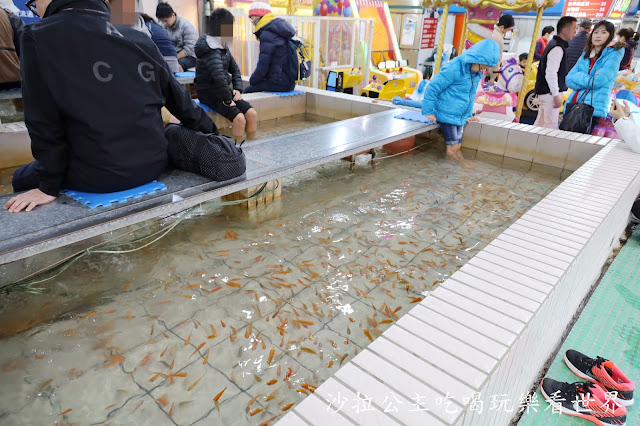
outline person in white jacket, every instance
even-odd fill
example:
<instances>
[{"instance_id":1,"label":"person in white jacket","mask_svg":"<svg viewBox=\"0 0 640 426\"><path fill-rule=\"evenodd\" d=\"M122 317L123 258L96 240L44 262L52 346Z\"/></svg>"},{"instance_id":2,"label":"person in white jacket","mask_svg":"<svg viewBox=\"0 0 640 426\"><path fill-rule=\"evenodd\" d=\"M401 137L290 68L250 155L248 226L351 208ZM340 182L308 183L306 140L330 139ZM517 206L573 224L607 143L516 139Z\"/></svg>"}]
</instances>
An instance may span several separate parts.
<instances>
[{"instance_id":1,"label":"person in white jacket","mask_svg":"<svg viewBox=\"0 0 640 426\"><path fill-rule=\"evenodd\" d=\"M631 112L627 101L624 101L624 106L614 100L609 113L613 119L615 129L622 140L636 153L640 153L640 128L631 117Z\"/></svg>"},{"instance_id":2,"label":"person in white jacket","mask_svg":"<svg viewBox=\"0 0 640 426\"><path fill-rule=\"evenodd\" d=\"M631 117L631 112L627 101L624 101L624 108L621 104L614 100L609 113L613 117L614 126L620 137L635 153L640 153L640 128ZM634 202L631 210L632 216L632 221L636 223L640 223L640 198Z\"/></svg>"}]
</instances>

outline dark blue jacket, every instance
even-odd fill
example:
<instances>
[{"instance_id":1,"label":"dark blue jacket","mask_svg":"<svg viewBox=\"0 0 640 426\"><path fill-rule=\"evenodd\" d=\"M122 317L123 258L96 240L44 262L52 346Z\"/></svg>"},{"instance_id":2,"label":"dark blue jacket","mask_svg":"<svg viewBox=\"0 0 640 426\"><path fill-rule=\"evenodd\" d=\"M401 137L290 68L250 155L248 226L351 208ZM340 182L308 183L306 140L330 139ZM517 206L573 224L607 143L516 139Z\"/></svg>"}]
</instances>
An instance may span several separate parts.
<instances>
[{"instance_id":1,"label":"dark blue jacket","mask_svg":"<svg viewBox=\"0 0 640 426\"><path fill-rule=\"evenodd\" d=\"M589 34L585 31L581 31L569 42L569 46L566 51L567 59L567 71L569 72L574 67L580 56L584 51Z\"/></svg>"},{"instance_id":2,"label":"dark blue jacket","mask_svg":"<svg viewBox=\"0 0 640 426\"><path fill-rule=\"evenodd\" d=\"M288 73L290 57L289 53L288 40L295 36L295 29L287 22L280 18L276 18L254 33L260 41L260 52L257 66L250 79L250 84L254 86L262 84L266 82L275 91L289 91L294 89L295 85L295 80L291 79Z\"/></svg>"},{"instance_id":3,"label":"dark blue jacket","mask_svg":"<svg viewBox=\"0 0 640 426\"><path fill-rule=\"evenodd\" d=\"M154 22L148 22L145 24L151 33L151 38L158 48L162 56L173 56L177 57L177 52L173 44L162 27Z\"/></svg>"}]
</instances>

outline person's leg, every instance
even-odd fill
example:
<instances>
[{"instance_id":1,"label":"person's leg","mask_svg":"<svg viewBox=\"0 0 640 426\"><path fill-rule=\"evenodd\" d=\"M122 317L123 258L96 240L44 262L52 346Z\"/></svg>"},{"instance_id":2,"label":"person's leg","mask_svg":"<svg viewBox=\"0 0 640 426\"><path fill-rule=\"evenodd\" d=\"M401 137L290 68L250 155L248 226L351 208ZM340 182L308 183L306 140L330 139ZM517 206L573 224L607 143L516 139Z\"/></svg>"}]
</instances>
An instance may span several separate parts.
<instances>
[{"instance_id":1,"label":"person's leg","mask_svg":"<svg viewBox=\"0 0 640 426\"><path fill-rule=\"evenodd\" d=\"M245 117L242 113L238 113L233 120L232 134L233 138L237 141L243 141L244 137L246 125L246 121Z\"/></svg>"},{"instance_id":2,"label":"person's leg","mask_svg":"<svg viewBox=\"0 0 640 426\"><path fill-rule=\"evenodd\" d=\"M534 126L545 127L546 123L545 119L546 109L545 96L548 96L546 95L538 95L538 103L539 107L537 117L534 123Z\"/></svg>"},{"instance_id":3,"label":"person's leg","mask_svg":"<svg viewBox=\"0 0 640 426\"><path fill-rule=\"evenodd\" d=\"M17 169L14 173L12 179L12 184L14 192L20 192L38 188L40 183L39 174L37 171L38 161L34 161Z\"/></svg>"},{"instance_id":4,"label":"person's leg","mask_svg":"<svg viewBox=\"0 0 640 426\"><path fill-rule=\"evenodd\" d=\"M244 116L246 121L245 129L248 136L253 136L257 129L258 117L257 112L246 100L241 100L235 103L237 107Z\"/></svg>"},{"instance_id":5,"label":"person's leg","mask_svg":"<svg viewBox=\"0 0 640 426\"><path fill-rule=\"evenodd\" d=\"M446 146L446 154L449 159L454 160L458 160L457 153L457 149L456 145L458 144L457 137L457 126L445 123L440 123L441 129L442 130Z\"/></svg>"},{"instance_id":6,"label":"person's leg","mask_svg":"<svg viewBox=\"0 0 640 426\"><path fill-rule=\"evenodd\" d=\"M554 129L558 129L559 109L554 107L554 99L552 95L548 94L544 95L539 95L539 101L540 109L538 113L538 118L541 119L541 123L536 125L542 127Z\"/></svg>"}]
</instances>

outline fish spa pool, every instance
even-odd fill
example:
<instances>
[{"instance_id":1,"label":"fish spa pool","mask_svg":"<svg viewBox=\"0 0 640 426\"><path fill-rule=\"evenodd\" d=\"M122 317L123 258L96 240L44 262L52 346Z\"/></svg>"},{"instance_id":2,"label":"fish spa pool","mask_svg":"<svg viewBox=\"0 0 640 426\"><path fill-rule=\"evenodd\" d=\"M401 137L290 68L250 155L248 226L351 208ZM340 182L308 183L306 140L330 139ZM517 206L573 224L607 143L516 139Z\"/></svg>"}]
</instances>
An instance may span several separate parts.
<instances>
[{"instance_id":1,"label":"fish spa pool","mask_svg":"<svg viewBox=\"0 0 640 426\"><path fill-rule=\"evenodd\" d=\"M88 254L64 269L57 270L53 279L25 288L6 290L0 299L1 366L0 424L219 424L223 425L294 424L369 424L352 409L336 410L335 404L353 394L372 392L374 417L387 424L508 424L511 414L493 413L481 419L465 410L473 392L508 393L529 388L624 228L624 211L640 189L640 158L615 141L589 139L491 120L468 126L464 142L467 165L445 161L443 143L434 133L418 138L416 149L403 155L360 156L352 172L348 162L338 161L282 178L282 197L262 207L258 215L251 215L242 207L215 203L194 209L155 244L135 243L109 253ZM306 114L260 124L271 135L342 119L336 105L350 98L307 90ZM416 383L426 388L429 410L388 412L386 398L411 405ZM130 241L167 229L175 216L128 230ZM583 201L581 212L572 218L567 212L576 208L586 180L594 201ZM380 107L367 100L358 100L348 114ZM456 414L435 405L437 397L451 399ZM38 255L39 264L56 261L60 254L55 251ZM546 332L548 341L531 351L535 338ZM617 164L617 184L612 189L612 164ZM530 365L519 367L527 348ZM592 210L602 224L584 214Z\"/></svg>"}]
</instances>

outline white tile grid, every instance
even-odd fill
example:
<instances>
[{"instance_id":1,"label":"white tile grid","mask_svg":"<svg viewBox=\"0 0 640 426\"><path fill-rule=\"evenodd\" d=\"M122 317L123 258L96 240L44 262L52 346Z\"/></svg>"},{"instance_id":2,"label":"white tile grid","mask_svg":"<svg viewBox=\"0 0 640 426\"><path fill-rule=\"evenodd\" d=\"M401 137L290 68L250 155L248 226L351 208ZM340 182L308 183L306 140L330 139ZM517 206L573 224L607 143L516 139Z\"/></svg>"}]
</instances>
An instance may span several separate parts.
<instances>
[{"instance_id":1,"label":"white tile grid","mask_svg":"<svg viewBox=\"0 0 640 426\"><path fill-rule=\"evenodd\" d=\"M547 203L539 203L529 212L533 215L537 215L540 217L550 216L556 218L569 222L573 225L579 225L590 232L600 224L601 219L593 216L586 216L586 217L579 215L574 209L563 207L557 207L551 206Z\"/></svg>"},{"instance_id":2,"label":"white tile grid","mask_svg":"<svg viewBox=\"0 0 640 426\"><path fill-rule=\"evenodd\" d=\"M589 213L603 218L610 212L614 204L603 203L601 200L596 197L588 196L581 196L572 192L566 191L563 189L560 191L555 191L551 194L545 197L545 201L551 204L557 205L559 203L577 209L586 209Z\"/></svg>"},{"instance_id":3,"label":"white tile grid","mask_svg":"<svg viewBox=\"0 0 640 426\"><path fill-rule=\"evenodd\" d=\"M502 343L508 347L515 340L516 334L497 324L493 323L470 312L442 301L434 297L429 303L428 308L422 305L417 305L416 310L423 310L436 313L445 317L474 329L478 332L497 341Z\"/></svg>"},{"instance_id":4,"label":"white tile grid","mask_svg":"<svg viewBox=\"0 0 640 426\"><path fill-rule=\"evenodd\" d=\"M511 260L524 266L532 268L533 270L542 272L557 279L561 277L565 272L568 264L565 264L564 267L558 267L557 265L553 265L546 257L540 255L536 256L531 255L530 252L516 248L517 250L503 248L494 244L488 246L485 248L487 252L500 257Z\"/></svg>"},{"instance_id":5,"label":"white tile grid","mask_svg":"<svg viewBox=\"0 0 640 426\"><path fill-rule=\"evenodd\" d=\"M482 129L482 124L475 122L473 122L466 125L464 129L463 138L463 147L476 150L478 148L480 133Z\"/></svg>"},{"instance_id":6,"label":"white tile grid","mask_svg":"<svg viewBox=\"0 0 640 426\"><path fill-rule=\"evenodd\" d=\"M536 311L539 305L546 297L547 293L522 284L514 280L511 280L471 264L467 263L459 270L457 279L462 280L467 275L477 278L483 283L490 283L504 290L522 297L528 298L529 302L520 301L520 306L532 312ZM549 291L551 287L538 282L539 286L546 287Z\"/></svg>"},{"instance_id":7,"label":"white tile grid","mask_svg":"<svg viewBox=\"0 0 640 426\"><path fill-rule=\"evenodd\" d=\"M507 280L513 281L547 295L551 289L551 286L547 284L518 272L513 271L501 264L496 264L490 261L481 258L473 257L466 265L471 265L490 273L493 275L502 277ZM490 278L486 277L484 281L490 281ZM526 318L520 318L525 321L526 321Z\"/></svg>"},{"instance_id":8,"label":"white tile grid","mask_svg":"<svg viewBox=\"0 0 640 426\"><path fill-rule=\"evenodd\" d=\"M541 207L552 209L562 208L566 211L571 212L571 214L578 218L587 218L597 222L601 221L608 214L601 211L601 206L594 207L592 203L586 202L579 204L569 202L565 203L555 198L551 199L545 200L544 204L541 204Z\"/></svg>"},{"instance_id":9,"label":"white tile grid","mask_svg":"<svg viewBox=\"0 0 640 426\"><path fill-rule=\"evenodd\" d=\"M597 194L610 201L619 200L606 218L599 217L599 225L590 236L576 237L567 243L555 237L566 238L574 234L552 227L561 217L555 216L551 222L544 210L557 204L547 203L528 219L522 218L506 231L506 236L516 238L527 233L527 228L539 231L529 238L528 245L540 243L542 248L524 255L520 250L508 251L508 242L501 246L494 244L489 253L481 252L468 263L501 276L526 276L525 283L531 286L537 279L553 286L546 301L542 305L533 319L527 318L528 325L519 329L520 337L499 363L491 361L491 357L452 337L465 332L468 342L496 355L487 345L492 342L445 315L430 320L432 326L416 318L427 318L423 312L411 312L383 334L383 338L424 357L426 351L448 364L452 373L461 376L464 383L474 383L473 388L484 382L483 373L474 369L472 365L491 374L482 388L497 394L509 393L516 399L518 390L526 391L559 338L578 305L600 272L599 266L605 261L625 226L629 208L640 188L637 169L633 171L633 165L627 169L619 170L619 184ZM494 311L494 315L502 315L495 310L512 310L501 301L490 296L474 294L475 289L456 280L456 275L461 275L461 281L470 280L466 273L457 273L421 303L421 310L436 312L451 301L455 307L463 306L466 312ZM386 387L359 369L348 364L335 375L366 389ZM558 282L556 266L548 265L549 257L535 255L548 249L550 245L554 249L563 248L575 256L574 262L563 271ZM489 424L504 424L512 417L512 413L495 411ZM385 377L396 388L403 388L405 384L397 370ZM358 355L387 368L391 364L366 351ZM425 418L410 418L408 414L396 415L405 417L397 419L412 424L416 421L424 422ZM484 424L481 419L466 416L463 424ZM592 181L589 189L596 195L602 182ZM590 163L608 159L601 151ZM368 370L368 364L355 358L353 362ZM547 222L542 224L530 221L546 216ZM454 330L451 335L442 332L434 327ZM483 397L486 406L490 405L490 392ZM458 419L445 418L448 424L461 423ZM575 227L577 216L567 218ZM572 183L565 188L579 188L578 183ZM500 268L491 268L493 262L500 262ZM445 348L445 352L436 349L435 343ZM491 308L481 306L478 301L490 304ZM531 364L523 363L523 359L534 360ZM432 417L430 425L440 423ZM539 272L537 267L555 275ZM522 267L521 262L528 263L531 267ZM455 293L456 289L465 295ZM531 380L523 380L523 375ZM429 306L433 299L434 307ZM455 368L456 364L464 368ZM586 221L591 224L598 222Z\"/></svg>"},{"instance_id":10,"label":"white tile grid","mask_svg":"<svg viewBox=\"0 0 640 426\"><path fill-rule=\"evenodd\" d=\"M551 232L555 235L558 235L568 240L582 244L586 243L586 242L590 236L589 232L589 228L574 223L570 221L566 221L556 217L550 217L540 213L530 211L521 217L522 222L519 225L533 229L542 232Z\"/></svg>"},{"instance_id":11,"label":"white tile grid","mask_svg":"<svg viewBox=\"0 0 640 426\"><path fill-rule=\"evenodd\" d=\"M473 389L469 386L457 380L451 375L437 366L430 363L420 358L403 348L384 338L381 338L376 340L366 349L389 362L392 362L399 366L404 366L403 369L424 383L428 383L438 392L438 396L442 396L451 395L454 401L461 407L465 405L465 399L471 396Z\"/></svg>"},{"instance_id":12,"label":"white tile grid","mask_svg":"<svg viewBox=\"0 0 640 426\"><path fill-rule=\"evenodd\" d=\"M564 241L552 235L547 235L541 236L536 233L524 232L521 230L516 228L515 225L502 232L501 236L508 236L517 241L521 241L531 243L543 247L547 247L569 256L577 256L579 249L574 247L571 247L565 244Z\"/></svg>"},{"instance_id":13,"label":"white tile grid","mask_svg":"<svg viewBox=\"0 0 640 426\"><path fill-rule=\"evenodd\" d=\"M384 426L389 425L391 426L400 424L392 419L379 408L372 404L364 410L356 410L352 408L355 406L354 401L358 401L358 394L331 377L321 387L316 390L315 395L324 400L328 407L338 398L338 394L340 394L340 400L344 395L349 401L347 409L341 411L341 414L351 419L354 423L362 425L375 425ZM360 398L364 399L369 398L367 394L361 394Z\"/></svg>"},{"instance_id":14,"label":"white tile grid","mask_svg":"<svg viewBox=\"0 0 640 426\"><path fill-rule=\"evenodd\" d=\"M598 145L590 145L580 142L570 141L569 151L565 162L564 169L574 171L579 168L602 149L602 147Z\"/></svg>"},{"instance_id":15,"label":"white tile grid","mask_svg":"<svg viewBox=\"0 0 640 426\"><path fill-rule=\"evenodd\" d=\"M513 244L502 239L495 239L489 246L494 254L501 254L498 250L511 252L531 259L535 261L542 262L554 268L558 269L563 273L565 272L569 265L573 260L572 256L563 255L556 252L550 252L548 249L540 248L532 244L522 246L517 244ZM546 251L546 253L541 253L541 251Z\"/></svg>"},{"instance_id":16,"label":"white tile grid","mask_svg":"<svg viewBox=\"0 0 640 426\"><path fill-rule=\"evenodd\" d=\"M340 426L352 426L354 423L339 412L341 411L336 412L332 409L327 410L328 406L324 401L313 394L311 394L296 406L295 414L312 424L318 419L322 418L333 425Z\"/></svg>"},{"instance_id":17,"label":"white tile grid","mask_svg":"<svg viewBox=\"0 0 640 426\"><path fill-rule=\"evenodd\" d=\"M498 360L505 354L507 347L504 343L491 338L469 327L424 307L417 307L407 314L413 316L425 323L453 337L457 338L481 351L485 354L490 356Z\"/></svg>"},{"instance_id":18,"label":"white tile grid","mask_svg":"<svg viewBox=\"0 0 640 426\"><path fill-rule=\"evenodd\" d=\"M540 301L545 299L545 295L530 288L524 287L496 275L491 276L490 280L484 280L471 274L478 271L483 272L479 269L472 266L464 271L459 270L456 277L456 280L476 290L485 290L493 296L505 302L527 311L533 314L538 308ZM501 342L508 346L514 336L509 335L509 340ZM522 319L527 318L524 314ZM538 301L534 300L535 297Z\"/></svg>"},{"instance_id":19,"label":"white tile grid","mask_svg":"<svg viewBox=\"0 0 640 426\"><path fill-rule=\"evenodd\" d=\"M307 426L308 424L300 417L294 412L289 413L279 420L277 424L280 426Z\"/></svg>"},{"instance_id":20,"label":"white tile grid","mask_svg":"<svg viewBox=\"0 0 640 426\"><path fill-rule=\"evenodd\" d=\"M475 256L479 258L493 263L501 265L509 269L520 272L522 274L534 279L553 286L557 281L557 277L545 272L530 266L527 266L514 260L515 256L498 256L488 252L482 251Z\"/></svg>"},{"instance_id":21,"label":"white tile grid","mask_svg":"<svg viewBox=\"0 0 640 426\"><path fill-rule=\"evenodd\" d=\"M412 401L402 396L398 390L384 384L374 377L369 374L364 372L357 364L356 358L360 357L367 351L363 351L345 366L335 373L335 377L344 384L347 384L355 390L367 395L371 397L376 405L384 411L388 411L387 415L400 423L411 425L423 425L421 424L437 425L446 424L431 414L425 411L413 411L404 409L396 411L390 410L389 403L397 404L394 399L392 393L399 399L404 407L412 407ZM315 424L323 424L321 421Z\"/></svg>"},{"instance_id":22,"label":"white tile grid","mask_svg":"<svg viewBox=\"0 0 640 426\"><path fill-rule=\"evenodd\" d=\"M581 176L576 176L576 178L570 181L565 180L562 185L562 189L570 189L581 192L586 192L595 194L604 199L615 199L616 197L612 193L612 189L608 188L607 189L603 189L594 185L596 179L592 178L587 179ZM608 184L605 177L600 181L604 184Z\"/></svg>"},{"instance_id":23,"label":"white tile grid","mask_svg":"<svg viewBox=\"0 0 640 426\"><path fill-rule=\"evenodd\" d=\"M484 152L501 156L504 156L507 141L507 137L509 133L509 129L493 126L483 125L482 128L479 139L478 150Z\"/></svg>"}]
</instances>

